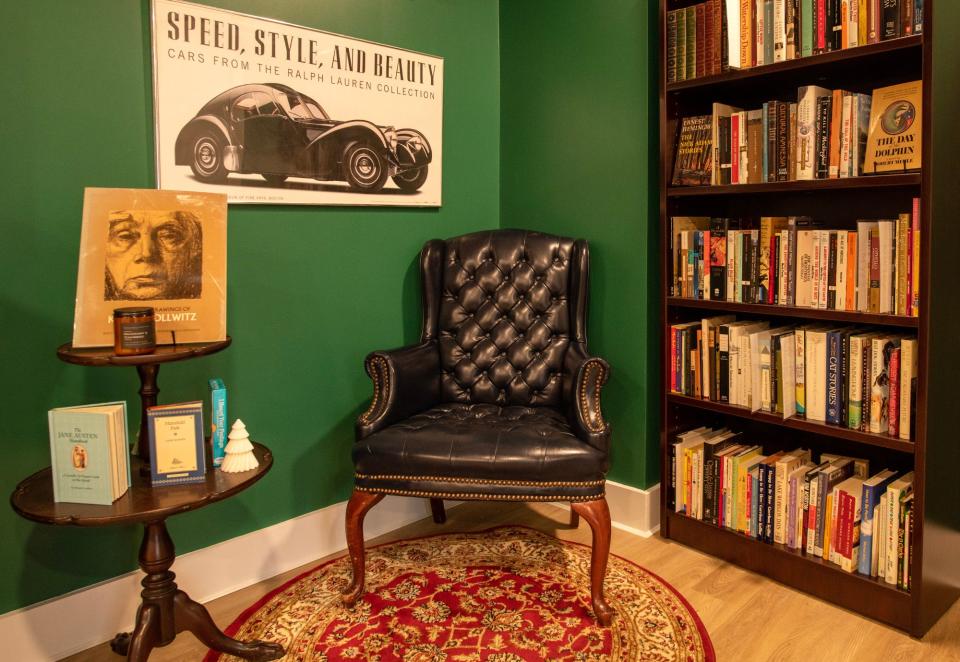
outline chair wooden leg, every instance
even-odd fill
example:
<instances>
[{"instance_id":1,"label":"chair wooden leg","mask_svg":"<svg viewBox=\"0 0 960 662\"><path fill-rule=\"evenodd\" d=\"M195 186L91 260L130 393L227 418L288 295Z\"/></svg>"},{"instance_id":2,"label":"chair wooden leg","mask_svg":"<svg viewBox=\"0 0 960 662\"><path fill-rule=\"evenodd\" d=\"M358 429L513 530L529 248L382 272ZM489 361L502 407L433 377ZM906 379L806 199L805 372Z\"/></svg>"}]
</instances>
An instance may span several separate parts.
<instances>
[{"instance_id":1,"label":"chair wooden leg","mask_svg":"<svg viewBox=\"0 0 960 662\"><path fill-rule=\"evenodd\" d=\"M363 532L363 521L367 512L383 498L385 494L379 494L361 491L355 489L352 494L347 505L345 523L347 544L351 560L353 575L351 583L342 595L343 603L347 606L353 606L364 591L365 571L365 556Z\"/></svg>"},{"instance_id":2,"label":"chair wooden leg","mask_svg":"<svg viewBox=\"0 0 960 662\"><path fill-rule=\"evenodd\" d=\"M611 522L608 505L604 497L597 500L586 502L575 502L571 504L573 511L586 519L592 530L591 583L591 589L592 607L599 623L603 626L609 626L615 614L614 610L608 605L603 596L603 581L605 576L611 537Z\"/></svg>"},{"instance_id":3,"label":"chair wooden leg","mask_svg":"<svg viewBox=\"0 0 960 662\"><path fill-rule=\"evenodd\" d=\"M580 515L575 509L571 507L569 525L572 528L578 528L580 523Z\"/></svg>"},{"instance_id":4,"label":"chair wooden leg","mask_svg":"<svg viewBox=\"0 0 960 662\"><path fill-rule=\"evenodd\" d=\"M446 522L446 515L443 500L438 498L431 498L430 503L434 522L438 524L442 524Z\"/></svg>"}]
</instances>

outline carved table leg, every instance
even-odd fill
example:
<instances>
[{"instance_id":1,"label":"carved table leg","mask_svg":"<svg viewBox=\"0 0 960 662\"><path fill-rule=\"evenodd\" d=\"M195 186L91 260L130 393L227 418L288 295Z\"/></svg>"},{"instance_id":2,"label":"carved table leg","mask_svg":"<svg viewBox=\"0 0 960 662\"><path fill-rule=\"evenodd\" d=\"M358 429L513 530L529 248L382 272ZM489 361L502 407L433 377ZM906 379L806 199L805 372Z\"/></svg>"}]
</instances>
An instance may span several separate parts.
<instances>
[{"instance_id":1,"label":"carved table leg","mask_svg":"<svg viewBox=\"0 0 960 662\"><path fill-rule=\"evenodd\" d=\"M177 591L174 602L178 630L188 629L202 642L212 649L255 662L261 662L277 659L286 655L283 647L275 643L259 641L242 642L231 638L219 630L206 609L200 604L192 600L182 591Z\"/></svg>"},{"instance_id":2,"label":"carved table leg","mask_svg":"<svg viewBox=\"0 0 960 662\"><path fill-rule=\"evenodd\" d=\"M157 379L159 371L159 364L141 364L136 366L141 384L139 391L141 399L140 426L138 436L137 452L142 461L141 470L146 469L145 473L149 476L150 462L149 439L148 433L147 408L157 405L159 390L157 383Z\"/></svg>"},{"instance_id":3,"label":"carved table leg","mask_svg":"<svg viewBox=\"0 0 960 662\"><path fill-rule=\"evenodd\" d=\"M174 573L169 570L175 559L175 549L163 519L144 524L145 531L139 554L139 564L145 575L142 581L142 603L138 613L136 628L129 639L119 634L111 646L119 653L126 644L128 661L146 661L151 649L169 644L181 630L189 630L211 648L257 662L276 659L284 655L283 648L276 644L254 641L244 643L226 636L216 626L205 609L177 588Z\"/></svg>"},{"instance_id":4,"label":"carved table leg","mask_svg":"<svg viewBox=\"0 0 960 662\"><path fill-rule=\"evenodd\" d=\"M446 517L443 499L431 498L430 501L431 509L434 522L438 524L442 524L446 522Z\"/></svg>"},{"instance_id":5,"label":"carved table leg","mask_svg":"<svg viewBox=\"0 0 960 662\"><path fill-rule=\"evenodd\" d=\"M342 595L344 605L349 607L354 605L364 591L365 567L363 529L363 521L367 512L383 498L384 494L366 492L355 489L347 505L345 523L347 543L352 565L353 575L351 583Z\"/></svg>"},{"instance_id":6,"label":"carved table leg","mask_svg":"<svg viewBox=\"0 0 960 662\"><path fill-rule=\"evenodd\" d=\"M605 497L591 502L575 502L571 504L573 510L587 520L592 530L591 579L591 590L592 606L599 623L604 626L609 626L616 612L606 602L603 595L603 582L605 575L609 552L611 533L611 521L608 507Z\"/></svg>"}]
</instances>

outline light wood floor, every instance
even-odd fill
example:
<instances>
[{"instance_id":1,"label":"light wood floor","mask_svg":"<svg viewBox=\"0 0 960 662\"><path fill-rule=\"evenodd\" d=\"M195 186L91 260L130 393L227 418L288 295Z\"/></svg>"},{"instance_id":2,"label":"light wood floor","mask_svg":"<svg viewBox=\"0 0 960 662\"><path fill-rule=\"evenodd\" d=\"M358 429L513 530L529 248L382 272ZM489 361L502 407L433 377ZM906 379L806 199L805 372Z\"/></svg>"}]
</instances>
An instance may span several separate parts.
<instances>
[{"instance_id":1,"label":"light wood floor","mask_svg":"<svg viewBox=\"0 0 960 662\"><path fill-rule=\"evenodd\" d=\"M960 660L960 605L959 601L921 641L750 573L657 536L646 539L614 529L611 552L646 567L668 581L683 594L699 614L713 640L719 661L823 661L836 662L858 660L873 662ZM375 543L438 532L478 530L504 524L524 524L553 534L560 538L590 543L590 529L584 520L576 530L569 529L567 512L547 504L503 504L474 502L449 510L447 523L440 526L428 518L371 541ZM327 559L320 560L210 602L207 606L219 626L226 627L243 609L283 582ZM201 660L207 649L186 632L165 648L154 651L151 662ZM67 658L70 662L117 662L119 658L105 644Z\"/></svg>"}]
</instances>

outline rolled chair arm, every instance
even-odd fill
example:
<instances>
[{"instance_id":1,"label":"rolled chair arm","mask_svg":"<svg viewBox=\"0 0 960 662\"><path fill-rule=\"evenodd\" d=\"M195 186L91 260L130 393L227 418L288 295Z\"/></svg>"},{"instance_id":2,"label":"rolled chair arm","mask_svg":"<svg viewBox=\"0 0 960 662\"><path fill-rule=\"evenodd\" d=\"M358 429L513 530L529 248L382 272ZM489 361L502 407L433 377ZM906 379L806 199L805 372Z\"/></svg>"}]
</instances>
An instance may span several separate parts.
<instances>
[{"instance_id":1,"label":"rolled chair arm","mask_svg":"<svg viewBox=\"0 0 960 662\"><path fill-rule=\"evenodd\" d=\"M574 344L568 349L567 360L567 372L571 377L570 388L567 394L567 414L570 424L580 438L596 448L607 451L611 429L610 425L603 416L601 405L601 389L607 382L610 372L609 364L603 359L589 355L585 347L580 344Z\"/></svg>"},{"instance_id":2,"label":"rolled chair arm","mask_svg":"<svg viewBox=\"0 0 960 662\"><path fill-rule=\"evenodd\" d=\"M365 360L365 368L373 383L374 392L368 409L358 417L355 428L356 439L360 440L389 425L435 405L439 397L439 352L435 340L388 351L371 352Z\"/></svg>"}]
</instances>

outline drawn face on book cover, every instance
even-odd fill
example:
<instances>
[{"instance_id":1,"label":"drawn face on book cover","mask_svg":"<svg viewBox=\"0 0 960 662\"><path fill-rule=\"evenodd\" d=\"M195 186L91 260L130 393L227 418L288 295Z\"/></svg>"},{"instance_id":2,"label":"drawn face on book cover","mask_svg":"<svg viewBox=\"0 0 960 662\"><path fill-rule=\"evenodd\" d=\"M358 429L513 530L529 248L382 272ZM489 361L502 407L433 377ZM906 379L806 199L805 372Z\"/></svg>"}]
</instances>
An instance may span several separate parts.
<instances>
[{"instance_id":1,"label":"drawn face on book cover","mask_svg":"<svg viewBox=\"0 0 960 662\"><path fill-rule=\"evenodd\" d=\"M72 463L75 470L82 471L86 469L87 465L87 451L82 445L76 445L73 447L72 458Z\"/></svg>"},{"instance_id":2,"label":"drawn face on book cover","mask_svg":"<svg viewBox=\"0 0 960 662\"><path fill-rule=\"evenodd\" d=\"M202 226L194 214L184 211L152 211L137 210L112 212L108 219L105 274L105 300L136 301L163 299L200 299L202 283Z\"/></svg>"}]
</instances>

